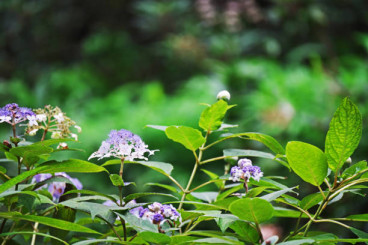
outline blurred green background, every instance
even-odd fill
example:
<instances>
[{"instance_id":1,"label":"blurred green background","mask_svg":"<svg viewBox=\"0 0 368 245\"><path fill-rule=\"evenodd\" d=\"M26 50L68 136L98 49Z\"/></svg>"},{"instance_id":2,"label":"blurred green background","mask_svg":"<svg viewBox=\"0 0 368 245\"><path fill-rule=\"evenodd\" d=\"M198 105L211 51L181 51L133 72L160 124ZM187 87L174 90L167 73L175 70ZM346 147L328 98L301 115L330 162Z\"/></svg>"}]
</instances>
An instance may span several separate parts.
<instances>
[{"instance_id":1,"label":"blurred green background","mask_svg":"<svg viewBox=\"0 0 368 245\"><path fill-rule=\"evenodd\" d=\"M193 157L182 146L174 144L161 132L144 127L148 124L165 125L186 125L197 127L198 119L203 107L200 103L213 103L218 91L228 89L232 96L231 103L238 105L229 112L226 122L240 125L234 132L256 131L270 134L285 145L288 140L302 140L324 149L324 140L330 119L343 97L348 96L357 104L363 116L365 130L367 125L368 111L368 2L364 0L291 1L287 0L200 0L192 1L108 0L104 1L88 0L75 1L71 0L1 0L0 5L0 101L2 106L13 101L23 106L35 108L48 104L58 106L83 128L79 145L86 153L72 153L72 157L86 158L98 148L111 129L125 128L141 136L151 149L160 149L152 159L172 163L175 167L173 175L184 185L193 165ZM129 191L153 190L144 183L158 181L170 183L148 170L134 166L127 166L127 181L136 181L137 186ZM359 204L351 200L358 197L347 194L344 202L326 211L342 217L350 214L354 203L354 213L366 212L367 201L359 196ZM114 194L115 189L109 189L109 182L105 175L79 175L86 188L104 190ZM215 149L204 157L222 155L221 147L265 150L261 145L246 141L234 140ZM266 175L291 175L283 167L273 162L252 159L261 166ZM353 158L353 162L368 158L366 151L368 146L367 133L364 129L361 143ZM208 167L220 175L223 171L223 162L217 162ZM303 194L316 191L312 186L303 183L299 188ZM289 186L301 183L299 177L290 177L283 182ZM0 128L2 139L8 138L9 129L4 124ZM197 183L208 178L204 175L198 175Z\"/></svg>"}]
</instances>

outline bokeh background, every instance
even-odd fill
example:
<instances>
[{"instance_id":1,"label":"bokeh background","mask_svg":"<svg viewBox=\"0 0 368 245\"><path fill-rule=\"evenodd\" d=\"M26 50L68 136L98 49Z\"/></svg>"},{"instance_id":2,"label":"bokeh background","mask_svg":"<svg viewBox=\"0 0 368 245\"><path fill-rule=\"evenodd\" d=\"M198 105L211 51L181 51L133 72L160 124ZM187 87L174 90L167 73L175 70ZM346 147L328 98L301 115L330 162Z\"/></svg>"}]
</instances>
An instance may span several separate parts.
<instances>
[{"instance_id":1,"label":"bokeh background","mask_svg":"<svg viewBox=\"0 0 368 245\"><path fill-rule=\"evenodd\" d=\"M324 141L330 119L343 97L350 96L363 114L364 126L362 141L353 157L353 162L368 158L367 150L368 86L368 2L364 0L291 1L287 0L163 0L159 1L147 0L80 0L0 0L0 105L12 102L35 109L46 104L58 106L83 128L78 146L86 151L57 156L61 159L71 156L85 159L98 148L111 129L127 129L141 136L151 149L160 149L151 160L173 163L175 168L173 174L182 184L186 183L193 165L193 157L182 146L174 144L161 132L144 127L148 124L163 125L186 125L197 127L199 116L204 107L200 103L214 103L217 92L224 88L231 92L231 104L238 104L228 114L226 122L240 125L233 132L256 131L272 135L284 145L290 140L302 140L324 149ZM148 169L128 165L125 171L127 180L138 184L127 191L135 192L155 189L144 184L151 182L170 183ZM347 193L342 204L333 204L326 212L341 218L349 214L366 212L367 199ZM299 185L302 196L317 190L307 184L301 184L299 177L292 177L287 170L275 162L253 159L257 164L261 165L266 175L280 175L289 177L283 183L290 186ZM78 175L86 188L102 190L114 194L106 175ZM235 140L214 149L204 157L222 155L222 147L265 150L261 145L246 141ZM208 168L220 175L223 171L224 162L215 162ZM9 129L1 124L0 133L3 139L8 138ZM200 174L196 180L197 184L208 177ZM287 226L287 221L277 220L279 224ZM325 225L319 229L338 229ZM368 231L362 224L361 229Z\"/></svg>"}]
</instances>

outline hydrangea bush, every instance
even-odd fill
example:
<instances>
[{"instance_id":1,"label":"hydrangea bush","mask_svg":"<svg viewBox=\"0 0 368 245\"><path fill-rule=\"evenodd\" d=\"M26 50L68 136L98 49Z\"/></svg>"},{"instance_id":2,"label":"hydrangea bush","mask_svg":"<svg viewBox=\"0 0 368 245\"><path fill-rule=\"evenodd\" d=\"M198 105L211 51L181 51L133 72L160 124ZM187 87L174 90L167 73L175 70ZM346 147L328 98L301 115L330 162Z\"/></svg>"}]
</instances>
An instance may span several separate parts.
<instances>
[{"instance_id":1,"label":"hydrangea bush","mask_svg":"<svg viewBox=\"0 0 368 245\"><path fill-rule=\"evenodd\" d=\"M199 129L185 126L166 126L148 125L151 129L159 130L171 140L182 145L193 155L193 170L186 183L181 183L172 176L173 164L148 160L157 150L150 149L139 136L125 129L111 131L108 137L88 159L70 159L62 161L51 160L51 156L56 152L72 150L68 145L78 139L81 128L57 107L48 106L34 110L11 103L0 109L0 124L10 127L12 134L0 144L0 149L5 157L0 163L0 176L2 183L0 187L0 232L1 244L118 244L327 244L368 242L368 233L354 228L354 222L368 222L368 214L353 214L346 217L326 217L324 211L329 208L329 204L341 200L346 193L361 194L367 188L368 170L366 161L353 162L350 157L358 146L362 133L362 118L357 108L348 97L344 99L332 118L326 138L324 151L310 144L298 141L289 141L285 148L271 136L256 132L230 133L237 126L224 123L225 113L234 106L228 104L231 95L226 91L221 91L212 105L206 104L199 120ZM140 164L166 177L173 184L153 183L165 192L134 193L126 196L124 188L135 183L125 181L124 164ZM271 159L277 164L288 169L290 174L296 174L315 189L315 193L305 196L299 196L298 185L289 187L281 183L285 176L273 176L256 165L257 158ZM85 189L78 179L71 177L69 173L92 173L105 172L109 177L112 188L116 188L116 194L112 195ZM266 237L265 224L274 222L277 217L287 218L296 225L284 235ZM226 142L238 138L261 142L267 148L267 152L248 149L226 149ZM329 232L320 232L314 228L317 223L328 223L349 230L351 236L345 237L335 234L333 229ZM211 158L204 158L206 150L221 143L225 148L222 155ZM224 172L219 174L205 169L210 164L224 165ZM167 202L142 202L144 196L165 197ZM200 169L209 177L201 181L199 185L192 185ZM121 166L118 173L109 171L111 165ZM217 229L206 229L208 221L216 225ZM204 186L216 187L215 191L202 191ZM24 135L28 135L27 139L41 139L37 142L26 141ZM94 157L100 164L89 162Z\"/></svg>"}]
</instances>

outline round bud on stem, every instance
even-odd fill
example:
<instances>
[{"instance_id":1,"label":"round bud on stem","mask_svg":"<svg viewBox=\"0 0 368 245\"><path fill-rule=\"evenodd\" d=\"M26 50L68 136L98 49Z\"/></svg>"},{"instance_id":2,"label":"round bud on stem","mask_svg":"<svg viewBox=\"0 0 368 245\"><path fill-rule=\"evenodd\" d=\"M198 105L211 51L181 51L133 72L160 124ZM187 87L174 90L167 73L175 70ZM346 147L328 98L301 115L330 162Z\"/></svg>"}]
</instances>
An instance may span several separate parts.
<instances>
[{"instance_id":1,"label":"round bud on stem","mask_svg":"<svg viewBox=\"0 0 368 245\"><path fill-rule=\"evenodd\" d=\"M217 99L220 100L224 100L229 101L231 96L230 97L230 93L226 90L224 90L220 91L217 95Z\"/></svg>"}]
</instances>

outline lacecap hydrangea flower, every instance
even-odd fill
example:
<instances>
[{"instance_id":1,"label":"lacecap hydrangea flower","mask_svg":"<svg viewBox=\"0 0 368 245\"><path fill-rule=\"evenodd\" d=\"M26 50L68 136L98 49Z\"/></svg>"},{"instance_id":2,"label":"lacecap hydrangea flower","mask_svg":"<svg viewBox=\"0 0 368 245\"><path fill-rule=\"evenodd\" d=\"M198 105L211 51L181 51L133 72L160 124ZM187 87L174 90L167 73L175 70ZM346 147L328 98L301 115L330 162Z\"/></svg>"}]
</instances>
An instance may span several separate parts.
<instances>
[{"instance_id":1,"label":"lacecap hydrangea flower","mask_svg":"<svg viewBox=\"0 0 368 245\"><path fill-rule=\"evenodd\" d=\"M263 173L260 168L260 167L252 165L252 161L249 159L245 158L238 160L238 166L235 166L231 168L230 175L231 175L229 179L235 181L233 182L240 181L240 179L244 179L247 182L249 182L249 179L252 178L257 181L259 181L262 176L263 178Z\"/></svg>"},{"instance_id":2,"label":"lacecap hydrangea flower","mask_svg":"<svg viewBox=\"0 0 368 245\"><path fill-rule=\"evenodd\" d=\"M36 115L30 108L23 107L19 107L18 104L14 103L10 103L1 108L0 109L0 123L6 122L12 125L14 125L28 120L30 124L37 124Z\"/></svg>"},{"instance_id":3,"label":"lacecap hydrangea flower","mask_svg":"<svg viewBox=\"0 0 368 245\"><path fill-rule=\"evenodd\" d=\"M89 159L94 158L98 158L98 160L103 158L114 157L121 159L125 158L124 159L129 161L133 161L135 159L139 159L148 160L148 158L143 154L148 153L148 157L149 156L154 154L154 150L149 150L147 145L144 143L140 137L125 129L118 130L120 131L114 130L111 131L107 140L103 141L99 149L90 156Z\"/></svg>"},{"instance_id":4,"label":"lacecap hydrangea flower","mask_svg":"<svg viewBox=\"0 0 368 245\"><path fill-rule=\"evenodd\" d=\"M149 204L147 209L141 206L130 210L130 213L141 219L145 220L149 220L151 223L159 225L169 221L177 221L181 222L181 217L179 213L176 209L176 208L171 205L162 204L157 202L155 202L150 205Z\"/></svg>"},{"instance_id":5,"label":"lacecap hydrangea flower","mask_svg":"<svg viewBox=\"0 0 368 245\"><path fill-rule=\"evenodd\" d=\"M53 182L44 185L37 189L48 189L53 198L53 201L58 201L60 197L64 194L66 186L66 182ZM72 178L67 174L63 172L60 172L53 175L58 176L66 178L71 181L71 182L78 190L82 190L83 186L80 181L76 178ZM32 182L33 183L38 183L44 181L54 176L48 173L44 173L46 174L38 174L33 177Z\"/></svg>"},{"instance_id":6,"label":"lacecap hydrangea flower","mask_svg":"<svg viewBox=\"0 0 368 245\"><path fill-rule=\"evenodd\" d=\"M45 132L51 132L51 138L55 139L64 138L73 138L78 141L78 135L76 134L81 132L81 127L77 125L75 121L71 120L71 118L67 117L65 113L58 107L54 107L50 105L46 105L44 108L40 108L33 110L35 111L35 115L33 123L29 122L26 131L28 135L32 136L36 135L38 130L42 130ZM75 133L72 130L73 126L74 128Z\"/></svg>"}]
</instances>

